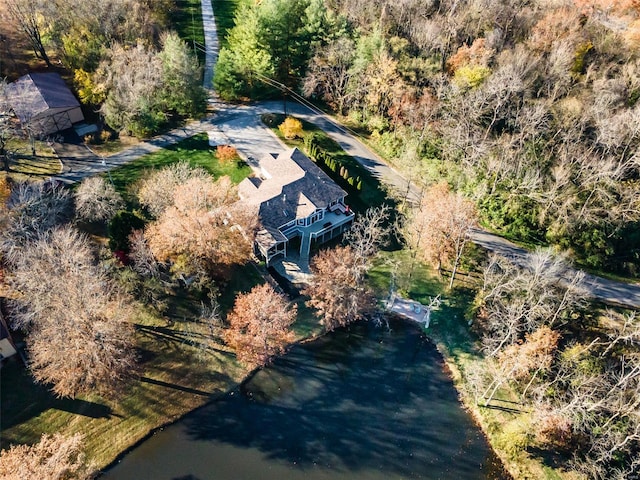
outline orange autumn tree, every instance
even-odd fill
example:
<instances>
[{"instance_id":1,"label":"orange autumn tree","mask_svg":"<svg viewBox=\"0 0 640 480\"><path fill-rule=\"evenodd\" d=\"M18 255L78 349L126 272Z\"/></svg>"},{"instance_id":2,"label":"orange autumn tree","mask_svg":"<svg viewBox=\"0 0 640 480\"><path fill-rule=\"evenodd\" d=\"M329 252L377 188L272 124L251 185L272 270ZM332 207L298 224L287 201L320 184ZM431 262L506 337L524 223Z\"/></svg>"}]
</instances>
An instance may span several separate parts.
<instances>
[{"instance_id":1,"label":"orange autumn tree","mask_svg":"<svg viewBox=\"0 0 640 480\"><path fill-rule=\"evenodd\" d=\"M245 207L238 203L236 189L228 177L223 177L217 180L196 176L177 186L173 193L172 203L161 212L157 220L146 228L145 235L150 249L159 261L172 263L175 269L187 274L223 277L232 265L246 262L250 257L252 251L253 233L257 220L255 212L248 211Z\"/></svg>"},{"instance_id":2,"label":"orange autumn tree","mask_svg":"<svg viewBox=\"0 0 640 480\"><path fill-rule=\"evenodd\" d=\"M311 297L306 304L315 309L319 318L327 331L331 331L360 319L375 309L375 297L364 281L361 259L352 246L340 246L335 248L321 251L312 259L311 270L314 275L310 284L302 293Z\"/></svg>"},{"instance_id":3,"label":"orange autumn tree","mask_svg":"<svg viewBox=\"0 0 640 480\"><path fill-rule=\"evenodd\" d=\"M446 182L441 182L430 187L425 193L419 206L410 217L405 227L405 237L418 256L432 265L440 271L446 265L452 267L452 273L450 281L450 289L453 284L456 272L472 229L477 225L478 214L474 203L461 195L451 191Z\"/></svg>"},{"instance_id":4,"label":"orange autumn tree","mask_svg":"<svg viewBox=\"0 0 640 480\"><path fill-rule=\"evenodd\" d=\"M224 338L228 345L235 349L238 359L243 363L253 366L262 366L267 364L276 356L284 353L288 344L294 340L295 336L290 327L295 321L297 313L297 305L291 304L285 296L276 292L268 283L254 287L249 293L239 294L236 298L233 309L227 316L229 326L224 333Z\"/></svg>"}]
</instances>

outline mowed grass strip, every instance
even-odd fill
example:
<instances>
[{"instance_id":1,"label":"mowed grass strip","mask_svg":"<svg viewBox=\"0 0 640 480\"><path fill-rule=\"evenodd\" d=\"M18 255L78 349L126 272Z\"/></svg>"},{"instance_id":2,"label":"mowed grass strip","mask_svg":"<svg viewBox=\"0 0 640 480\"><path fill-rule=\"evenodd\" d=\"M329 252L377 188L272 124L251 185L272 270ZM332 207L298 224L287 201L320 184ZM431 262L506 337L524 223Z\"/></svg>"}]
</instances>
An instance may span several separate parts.
<instances>
[{"instance_id":1,"label":"mowed grass strip","mask_svg":"<svg viewBox=\"0 0 640 480\"><path fill-rule=\"evenodd\" d=\"M149 171L180 162L187 162L190 166L202 168L216 178L223 176L229 176L232 181L237 184L250 174L251 168L241 160L220 161L216 154L215 148L209 146L207 133L201 133L158 151L144 156L111 171L110 177L119 192L126 194L130 185L134 184Z\"/></svg>"},{"instance_id":2,"label":"mowed grass strip","mask_svg":"<svg viewBox=\"0 0 640 480\"><path fill-rule=\"evenodd\" d=\"M154 429L174 420L234 386L246 376L248 370L236 362L235 355L222 344L210 343L204 346L194 339L205 333L206 327L193 318L173 321L141 311L140 315L134 321L141 364L141 373L128 384L122 394L113 399L90 395L74 399L57 399L43 386L36 384L18 361L13 360L2 368L3 386L1 394L2 408L2 448L14 443L36 443L43 433L59 432L69 436L79 431L83 436L87 459L98 471L113 462L119 454L142 439Z\"/></svg>"},{"instance_id":3,"label":"mowed grass strip","mask_svg":"<svg viewBox=\"0 0 640 480\"><path fill-rule=\"evenodd\" d=\"M213 0L212 2L218 36L221 47L226 47L228 43L227 39L229 30L235 26L235 12L242 3L247 3L247 0Z\"/></svg>"},{"instance_id":4,"label":"mowed grass strip","mask_svg":"<svg viewBox=\"0 0 640 480\"><path fill-rule=\"evenodd\" d=\"M17 152L10 157L9 164L10 171L6 172L9 177L16 181L31 180L38 180L61 173L62 165L54 150L45 142L37 141L33 144L36 152L35 156L31 154L31 148L26 140L14 139L8 143L7 150ZM0 165L0 168L4 168L4 165Z\"/></svg>"},{"instance_id":5,"label":"mowed grass strip","mask_svg":"<svg viewBox=\"0 0 640 480\"><path fill-rule=\"evenodd\" d=\"M188 43L191 48L195 50L200 64L204 66L205 56L203 49L204 47L204 32L202 20L201 4L201 0L175 0L175 10L171 13L170 18L173 27L181 38Z\"/></svg>"}]
</instances>

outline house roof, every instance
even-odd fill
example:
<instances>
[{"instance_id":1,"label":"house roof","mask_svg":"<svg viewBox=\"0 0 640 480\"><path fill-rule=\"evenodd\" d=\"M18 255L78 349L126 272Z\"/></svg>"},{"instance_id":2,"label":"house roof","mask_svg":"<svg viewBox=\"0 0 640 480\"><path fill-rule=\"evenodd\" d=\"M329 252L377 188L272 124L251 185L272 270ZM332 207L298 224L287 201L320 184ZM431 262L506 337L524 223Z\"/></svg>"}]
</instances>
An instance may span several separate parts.
<instances>
[{"instance_id":1,"label":"house roof","mask_svg":"<svg viewBox=\"0 0 640 480\"><path fill-rule=\"evenodd\" d=\"M239 193L242 201L257 208L261 222L267 229L276 229L293 220L310 216L316 209L324 209L332 202L346 196L346 192L342 189L326 174L296 147L283 154L268 154L259 161L262 176L249 178L242 181L239 186Z\"/></svg>"},{"instance_id":2,"label":"house roof","mask_svg":"<svg viewBox=\"0 0 640 480\"><path fill-rule=\"evenodd\" d=\"M72 109L80 106L78 101L59 74L52 72L50 73L32 73L25 75L7 86L7 91L11 105L19 119L24 122L50 109Z\"/></svg>"}]
</instances>

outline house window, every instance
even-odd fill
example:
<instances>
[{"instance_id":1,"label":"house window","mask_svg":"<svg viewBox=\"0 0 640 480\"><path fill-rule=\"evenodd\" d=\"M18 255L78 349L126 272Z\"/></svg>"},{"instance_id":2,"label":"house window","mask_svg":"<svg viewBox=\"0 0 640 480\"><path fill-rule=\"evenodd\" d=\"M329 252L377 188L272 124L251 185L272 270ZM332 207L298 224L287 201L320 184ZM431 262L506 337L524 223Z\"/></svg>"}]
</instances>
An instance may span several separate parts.
<instances>
[{"instance_id":1,"label":"house window","mask_svg":"<svg viewBox=\"0 0 640 480\"><path fill-rule=\"evenodd\" d=\"M320 220L324 217L324 211L320 210L321 211L316 211L312 216L308 217L309 223L310 224L312 224Z\"/></svg>"}]
</instances>

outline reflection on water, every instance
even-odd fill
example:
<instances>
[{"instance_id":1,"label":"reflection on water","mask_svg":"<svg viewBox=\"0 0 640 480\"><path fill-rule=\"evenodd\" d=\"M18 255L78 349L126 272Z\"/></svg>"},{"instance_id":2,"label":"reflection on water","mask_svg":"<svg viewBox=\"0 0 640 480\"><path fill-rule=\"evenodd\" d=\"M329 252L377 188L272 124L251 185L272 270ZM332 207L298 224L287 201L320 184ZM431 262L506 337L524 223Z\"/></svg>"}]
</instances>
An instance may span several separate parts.
<instances>
[{"instance_id":1,"label":"reflection on water","mask_svg":"<svg viewBox=\"0 0 640 480\"><path fill-rule=\"evenodd\" d=\"M259 372L238 390L194 413L146 441L106 474L105 479L170 479L174 480L279 479L329 480L348 479L501 479L506 477L480 432L460 405L451 381L444 372L441 357L416 326L394 321L389 330L362 324L332 334L312 343L295 348L271 367Z\"/></svg>"}]
</instances>

